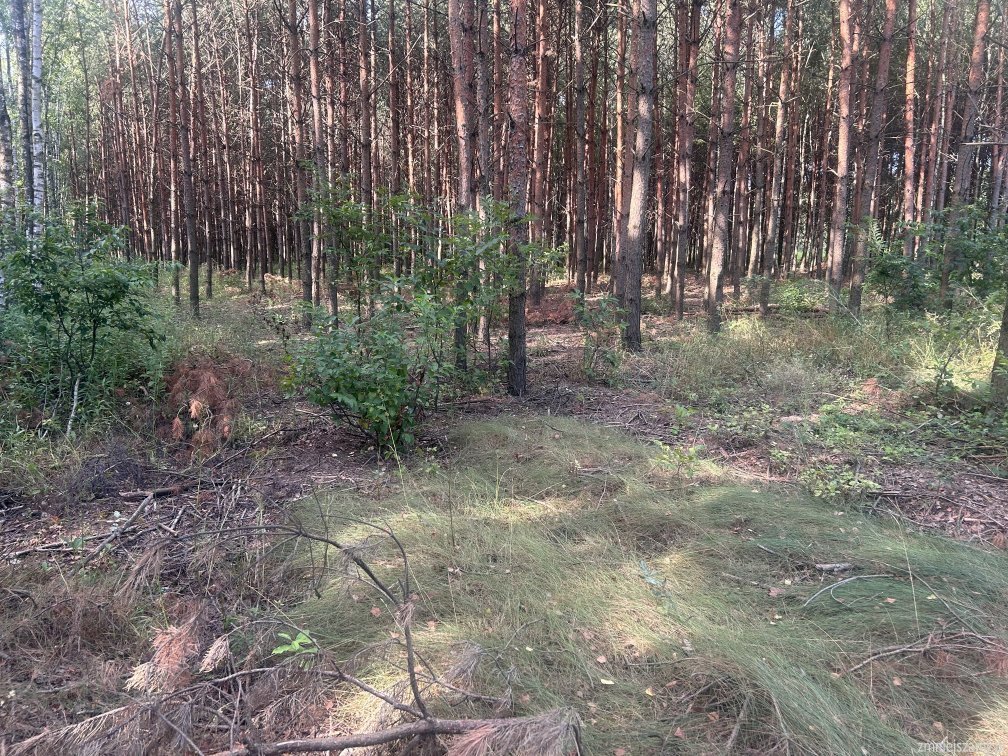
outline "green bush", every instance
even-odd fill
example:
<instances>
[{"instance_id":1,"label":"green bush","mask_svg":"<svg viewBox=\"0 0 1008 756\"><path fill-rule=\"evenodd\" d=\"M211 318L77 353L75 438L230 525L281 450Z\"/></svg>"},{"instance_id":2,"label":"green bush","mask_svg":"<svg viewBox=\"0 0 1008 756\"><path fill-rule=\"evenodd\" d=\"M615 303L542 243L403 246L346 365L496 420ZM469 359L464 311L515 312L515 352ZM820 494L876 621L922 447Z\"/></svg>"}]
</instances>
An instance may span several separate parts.
<instances>
[{"instance_id":1,"label":"green bush","mask_svg":"<svg viewBox=\"0 0 1008 756\"><path fill-rule=\"evenodd\" d=\"M867 278L871 289L879 294L886 305L902 311L919 310L924 306L927 291L925 274L923 268L913 260L904 256L901 250L894 249L883 252L875 259Z\"/></svg>"},{"instance_id":2,"label":"green bush","mask_svg":"<svg viewBox=\"0 0 1008 756\"><path fill-rule=\"evenodd\" d=\"M310 401L330 411L340 420L363 435L383 454L395 453L413 446L417 425L425 411L435 407L455 376L452 331L457 313L456 308L419 291L409 302L391 295L373 317L339 327L335 318L318 317L314 338L294 359L290 387L304 389Z\"/></svg>"},{"instance_id":3,"label":"green bush","mask_svg":"<svg viewBox=\"0 0 1008 756\"><path fill-rule=\"evenodd\" d=\"M7 311L1 325L0 385L16 411L39 414L39 425L56 424L70 428L74 414L98 405L116 389L144 376L147 363L161 336L152 316L150 294L153 277L151 267L126 260L126 244L123 230L104 224L83 213L77 213L64 222L47 225L39 238L28 238L23 230L5 226L2 242L7 251L2 260Z\"/></svg>"}]
</instances>

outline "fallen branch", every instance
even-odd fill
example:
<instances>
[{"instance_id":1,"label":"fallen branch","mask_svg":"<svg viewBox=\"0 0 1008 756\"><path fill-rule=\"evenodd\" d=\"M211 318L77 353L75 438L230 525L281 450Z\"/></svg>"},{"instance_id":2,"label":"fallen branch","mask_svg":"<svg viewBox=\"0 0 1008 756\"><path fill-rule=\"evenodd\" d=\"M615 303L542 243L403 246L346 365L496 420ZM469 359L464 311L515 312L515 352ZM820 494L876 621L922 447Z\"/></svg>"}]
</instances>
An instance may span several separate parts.
<instances>
[{"instance_id":1,"label":"fallen branch","mask_svg":"<svg viewBox=\"0 0 1008 756\"><path fill-rule=\"evenodd\" d=\"M730 737L724 750L726 756L732 752L736 741L740 733L746 717L752 698L752 694L747 694Z\"/></svg>"},{"instance_id":2,"label":"fallen branch","mask_svg":"<svg viewBox=\"0 0 1008 756\"><path fill-rule=\"evenodd\" d=\"M125 501L142 501L148 497L159 498L177 495L193 487L195 482L185 482L177 484L146 491L141 490L133 491L120 492L119 497Z\"/></svg>"},{"instance_id":3,"label":"fallen branch","mask_svg":"<svg viewBox=\"0 0 1008 756\"><path fill-rule=\"evenodd\" d=\"M361 748L382 745L420 736L459 735L481 731L489 735L504 733L522 728L537 728L554 719L561 723L563 734L572 739L578 739L578 724L576 715L566 710L555 710L542 715L508 718L447 720L433 717L394 727L382 731L341 736L298 739L262 744L251 743L215 753L210 756L274 756L279 754L336 751L351 748Z\"/></svg>"},{"instance_id":4,"label":"fallen branch","mask_svg":"<svg viewBox=\"0 0 1008 756\"><path fill-rule=\"evenodd\" d=\"M948 647L952 641L967 639L977 640L1004 653L1008 653L1008 648L997 638L973 632L961 631L951 635L942 637L932 633L925 637L905 645L887 647L873 654L851 667L839 672L840 675L848 674L858 670L880 659L902 654L921 653L938 648Z\"/></svg>"},{"instance_id":5,"label":"fallen branch","mask_svg":"<svg viewBox=\"0 0 1008 756\"><path fill-rule=\"evenodd\" d=\"M136 509L122 525L116 524L111 530L105 539L100 542L99 545L80 561L75 572L80 572L110 544L137 521L139 517L154 500L154 493L152 492L147 495Z\"/></svg>"}]
</instances>

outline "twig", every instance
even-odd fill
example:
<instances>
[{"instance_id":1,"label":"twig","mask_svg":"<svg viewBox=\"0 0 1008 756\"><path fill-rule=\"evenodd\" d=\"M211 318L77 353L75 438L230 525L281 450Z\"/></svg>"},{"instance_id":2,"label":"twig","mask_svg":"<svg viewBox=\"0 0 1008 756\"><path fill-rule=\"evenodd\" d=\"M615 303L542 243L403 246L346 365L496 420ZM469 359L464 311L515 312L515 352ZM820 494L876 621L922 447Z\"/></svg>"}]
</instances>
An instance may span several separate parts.
<instances>
[{"instance_id":1,"label":"twig","mask_svg":"<svg viewBox=\"0 0 1008 756\"><path fill-rule=\"evenodd\" d=\"M175 485L157 488L152 490L144 491L141 490L133 491L120 492L119 497L125 501L140 501L146 499L147 497L158 498L177 495L193 487L196 482L183 482Z\"/></svg>"},{"instance_id":2,"label":"twig","mask_svg":"<svg viewBox=\"0 0 1008 756\"><path fill-rule=\"evenodd\" d=\"M199 748L189 735L184 732L178 725L173 722L161 712L158 706L152 706L153 713L174 731L179 735L179 736L193 752L199 756L205 756L204 752Z\"/></svg>"},{"instance_id":3,"label":"twig","mask_svg":"<svg viewBox=\"0 0 1008 756\"><path fill-rule=\"evenodd\" d=\"M147 507L154 499L154 493L150 492L147 496L125 522L121 525L115 525L107 536L100 544L81 560L77 567L76 572L80 572L97 556L101 553L104 548L110 544L128 528L134 524Z\"/></svg>"},{"instance_id":4,"label":"twig","mask_svg":"<svg viewBox=\"0 0 1008 756\"><path fill-rule=\"evenodd\" d=\"M73 397L71 411L68 419L66 431L66 436L70 436L79 402L79 388L81 377L79 373L75 381L73 392Z\"/></svg>"},{"instance_id":5,"label":"twig","mask_svg":"<svg viewBox=\"0 0 1008 756\"><path fill-rule=\"evenodd\" d=\"M724 752L725 756L731 753L742 727L749 707L752 700L752 694L747 694L730 737L726 745Z\"/></svg>"},{"instance_id":6,"label":"twig","mask_svg":"<svg viewBox=\"0 0 1008 756\"><path fill-rule=\"evenodd\" d=\"M822 588L805 601L803 608L811 604L817 597L826 592L831 591L835 588L858 579L883 578L888 578L893 576L886 574L871 574L869 575L859 575L846 578L828 586Z\"/></svg>"},{"instance_id":7,"label":"twig","mask_svg":"<svg viewBox=\"0 0 1008 756\"><path fill-rule=\"evenodd\" d=\"M349 683L369 694L378 698L396 709L420 718L422 715L420 711L398 701L393 697L388 695L359 679L341 670L333 671L322 671L321 675L325 677L334 677L338 679Z\"/></svg>"}]
</instances>

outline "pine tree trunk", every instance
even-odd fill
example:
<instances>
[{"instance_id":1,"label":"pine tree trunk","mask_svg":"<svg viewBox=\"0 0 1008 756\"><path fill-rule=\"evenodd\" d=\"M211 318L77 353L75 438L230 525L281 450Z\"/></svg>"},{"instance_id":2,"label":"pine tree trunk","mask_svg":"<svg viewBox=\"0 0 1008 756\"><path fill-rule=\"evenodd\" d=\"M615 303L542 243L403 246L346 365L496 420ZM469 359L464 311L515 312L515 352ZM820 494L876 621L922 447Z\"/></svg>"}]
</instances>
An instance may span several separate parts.
<instances>
[{"instance_id":1,"label":"pine tree trunk","mask_svg":"<svg viewBox=\"0 0 1008 756\"><path fill-rule=\"evenodd\" d=\"M193 165L190 136L192 120L188 97L188 90L185 70L181 0L171 0L173 4L174 59L178 91L178 133L185 230L187 243L189 272L189 301L193 317L199 318L199 273L200 255L202 244L197 232Z\"/></svg>"},{"instance_id":2,"label":"pine tree trunk","mask_svg":"<svg viewBox=\"0 0 1008 756\"><path fill-rule=\"evenodd\" d=\"M886 109L886 89L888 84L897 6L896 0L886 0L886 6L877 64L874 88L868 121L868 135L865 147L864 176L861 186L861 197L852 221L856 236L853 257L852 280L849 307L851 314L856 317L860 314L863 284L865 275L868 230L863 224L863 217L874 218L880 154Z\"/></svg>"},{"instance_id":3,"label":"pine tree trunk","mask_svg":"<svg viewBox=\"0 0 1008 756\"><path fill-rule=\"evenodd\" d=\"M905 257L913 259L915 250L915 234L914 230L915 212L914 202L915 198L915 113L916 47L917 5L916 0L908 0L907 54L905 78L905 96L904 117L903 214L904 235L903 248Z\"/></svg>"},{"instance_id":4,"label":"pine tree trunk","mask_svg":"<svg viewBox=\"0 0 1008 756\"><path fill-rule=\"evenodd\" d=\"M680 16L685 22L688 15L689 34L684 43L686 47L685 68L679 75L682 82L682 102L677 114L676 165L677 178L675 258L673 276L672 294L676 319L682 320L684 309L685 277L690 237L690 195L692 183L692 157L696 126L695 102L697 85L697 66L700 43L700 19L702 4L696 0L691 3L688 14L685 7L687 0L682 0Z\"/></svg>"},{"instance_id":5,"label":"pine tree trunk","mask_svg":"<svg viewBox=\"0 0 1008 756\"><path fill-rule=\"evenodd\" d=\"M785 157L788 146L785 139L788 120L788 105L791 95L792 51L795 8L793 0L788 0L785 12L783 37L780 48L782 52L773 142L771 146L774 156L770 204L770 214L767 232L767 244L764 256L763 276L760 287L759 304L760 315L767 316L769 309L769 298L771 282L777 278L780 253L780 225L783 211L782 204L784 189ZM895 4L895 0L887 1Z\"/></svg>"},{"instance_id":6,"label":"pine tree trunk","mask_svg":"<svg viewBox=\"0 0 1008 756\"><path fill-rule=\"evenodd\" d=\"M731 177L734 160L734 142L736 123L736 81L739 62L739 43L741 18L739 0L723 0L727 4L723 48L723 76L721 80L721 97L720 120L718 132L718 152L714 185L714 202L711 253L707 287L708 325L711 332L720 331L721 322L722 277L726 254L730 244L730 221L732 197L732 186Z\"/></svg>"},{"instance_id":7,"label":"pine tree trunk","mask_svg":"<svg viewBox=\"0 0 1008 756\"><path fill-rule=\"evenodd\" d=\"M586 111L587 89L585 79L585 73L583 41L584 27L584 0L575 0L573 21L574 65L573 75L574 105L574 115L573 186L574 190L573 213L573 254L576 266L575 279L575 289L583 302L586 290L587 266L587 253L585 231L587 220L586 153L587 138L586 131Z\"/></svg>"},{"instance_id":8,"label":"pine tree trunk","mask_svg":"<svg viewBox=\"0 0 1008 756\"><path fill-rule=\"evenodd\" d=\"M971 55L966 100L962 115L960 139L952 184L952 197L948 231L946 237L940 289L940 297L949 303L949 278L959 256L957 249L960 233L959 229L961 209L967 202L970 190L976 146L974 140L977 133L981 86L983 82L985 49L990 20L990 0L978 0Z\"/></svg>"},{"instance_id":9,"label":"pine tree trunk","mask_svg":"<svg viewBox=\"0 0 1008 756\"><path fill-rule=\"evenodd\" d=\"M514 279L508 299L508 339L509 359L507 373L507 389L512 395L523 396L527 389L526 321L525 313L526 291L526 274L523 247L525 231L521 226L528 209L527 195L529 147L529 121L527 95L528 66L528 0L511 0L512 18L512 33L508 83L509 97L508 168L508 191L512 217L508 247L514 270Z\"/></svg>"},{"instance_id":10,"label":"pine tree trunk","mask_svg":"<svg viewBox=\"0 0 1008 756\"><path fill-rule=\"evenodd\" d=\"M637 94L636 101L636 131L632 182L627 225L626 245L624 251L624 297L626 316L624 343L630 351L641 351L641 293L642 261L647 233L647 216L651 198L651 180L655 115L657 0L640 0L634 20L635 36L632 65L636 73Z\"/></svg>"},{"instance_id":11,"label":"pine tree trunk","mask_svg":"<svg viewBox=\"0 0 1008 756\"><path fill-rule=\"evenodd\" d=\"M828 269L828 278L831 292L830 311L837 314L841 307L841 289L843 282L846 251L846 230L849 182L851 127L851 99L853 64L853 47L850 0L839 0L839 19L841 50L841 64L838 85L838 130L836 176L833 207L830 226Z\"/></svg>"}]
</instances>

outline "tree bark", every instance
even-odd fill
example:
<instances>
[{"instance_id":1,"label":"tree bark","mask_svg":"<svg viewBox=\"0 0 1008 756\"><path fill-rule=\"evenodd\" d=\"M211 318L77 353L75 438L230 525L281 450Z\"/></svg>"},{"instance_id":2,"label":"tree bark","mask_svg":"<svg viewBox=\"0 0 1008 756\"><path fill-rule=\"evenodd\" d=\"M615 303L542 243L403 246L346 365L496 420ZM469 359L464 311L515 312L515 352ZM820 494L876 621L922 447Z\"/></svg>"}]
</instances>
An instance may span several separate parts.
<instances>
[{"instance_id":1,"label":"tree bark","mask_svg":"<svg viewBox=\"0 0 1008 756\"><path fill-rule=\"evenodd\" d=\"M975 139L979 118L980 92L983 81L986 43L990 20L990 0L978 0L971 55L966 98L963 112L959 146L952 184L952 198L946 238L940 287L940 297L949 302L949 278L959 256L957 250L958 240L961 235L959 227L962 207L966 204L970 191L974 159L976 151Z\"/></svg>"},{"instance_id":2,"label":"tree bark","mask_svg":"<svg viewBox=\"0 0 1008 756\"><path fill-rule=\"evenodd\" d=\"M34 203L34 173L32 163L32 82L29 54L29 37L25 4L24 0L11 0L11 18L18 73L18 104L20 128L20 149L23 168L21 175L24 186L25 205L30 208Z\"/></svg>"},{"instance_id":3,"label":"tree bark","mask_svg":"<svg viewBox=\"0 0 1008 756\"><path fill-rule=\"evenodd\" d=\"M508 337L509 359L507 374L507 389L512 395L523 396L527 389L526 323L525 311L526 293L526 269L523 244L525 217L528 211L527 199L529 118L527 97L528 67L528 0L511 0L512 16L512 33L508 84L509 96L508 169L508 191L512 217L508 246L508 252L514 269L512 286L508 299Z\"/></svg>"},{"instance_id":4,"label":"tree bark","mask_svg":"<svg viewBox=\"0 0 1008 756\"><path fill-rule=\"evenodd\" d=\"M915 251L915 233L914 229L915 213L915 135L915 93L917 4L916 0L908 0L907 52L905 78L904 131L903 202L903 248L905 257L913 259Z\"/></svg>"},{"instance_id":5,"label":"tree bark","mask_svg":"<svg viewBox=\"0 0 1008 756\"><path fill-rule=\"evenodd\" d=\"M726 253L730 247L730 221L732 198L732 184L731 177L734 160L734 140L736 124L736 81L739 62L739 43L741 18L739 0L724 0L727 5L723 48L723 75L721 87L721 103L718 139L718 152L714 188L714 203L712 240L707 287L708 325L711 332L719 332L721 323L722 277Z\"/></svg>"},{"instance_id":6,"label":"tree bark","mask_svg":"<svg viewBox=\"0 0 1008 756\"><path fill-rule=\"evenodd\" d=\"M640 0L635 17L635 45L632 65L636 73L637 93L636 102L637 124L634 153L633 172L624 255L625 262L624 297L626 313L626 322L623 336L625 345L630 351L641 351L641 293L642 261L647 232L647 213L651 199L651 175L654 137L656 64L657 0Z\"/></svg>"},{"instance_id":7,"label":"tree bark","mask_svg":"<svg viewBox=\"0 0 1008 756\"><path fill-rule=\"evenodd\" d=\"M851 128L851 104L853 49L850 0L839 0L839 29L841 48L841 64L838 85L838 108L839 112L836 172L833 207L830 226L828 269L828 278L831 292L830 311L838 314L841 308L841 289L843 282L846 252L846 230L848 199Z\"/></svg>"},{"instance_id":8,"label":"tree bark","mask_svg":"<svg viewBox=\"0 0 1008 756\"><path fill-rule=\"evenodd\" d=\"M690 195L692 184L692 158L696 127L696 114L695 103L698 75L697 66L700 43L700 19L702 3L697 0L692 0L688 14L688 38L684 43L687 48L684 69L679 73L682 88L682 103L677 113L676 166L677 177L675 258L671 291L676 319L681 320L684 312L685 276L690 237ZM686 0L681 0L681 19L687 19Z\"/></svg>"},{"instance_id":9,"label":"tree bark","mask_svg":"<svg viewBox=\"0 0 1008 756\"><path fill-rule=\"evenodd\" d=\"M177 98L179 118L178 133L185 229L187 242L189 273L189 301L193 317L199 318L199 269L202 241L198 235L196 220L193 162L191 148L191 127L192 123L184 61L184 50L181 0L174 0L173 5L174 55L178 94Z\"/></svg>"},{"instance_id":10,"label":"tree bark","mask_svg":"<svg viewBox=\"0 0 1008 756\"><path fill-rule=\"evenodd\" d=\"M786 145L786 131L788 123L788 105L791 94L792 50L795 9L793 0L787 0L781 49L781 66L776 111L774 135L771 147L774 154L770 206L763 274L760 286L759 304L760 314L765 317L768 313L771 281L777 277L778 265L780 254L780 226L783 210L783 204ZM886 0L894 5L896 0Z\"/></svg>"},{"instance_id":11,"label":"tree bark","mask_svg":"<svg viewBox=\"0 0 1008 756\"><path fill-rule=\"evenodd\" d=\"M575 279L575 289L582 302L586 291L587 261L586 234L587 213L586 161L586 112L587 88L585 80L585 71L583 42L584 26L584 0L575 0L574 7L573 31L574 57L573 83L574 95L574 115L573 186L574 190L573 213L573 254L576 266Z\"/></svg>"},{"instance_id":12,"label":"tree bark","mask_svg":"<svg viewBox=\"0 0 1008 756\"><path fill-rule=\"evenodd\" d=\"M860 314L863 283L865 274L868 231L862 224L863 216L875 218L876 188L886 109L886 89L888 84L897 6L896 0L886 0L886 5L872 100L868 120L868 135L865 147L864 176L861 186L862 195L852 220L856 236L854 250L852 280L849 307L851 314L856 317Z\"/></svg>"},{"instance_id":13,"label":"tree bark","mask_svg":"<svg viewBox=\"0 0 1008 756\"><path fill-rule=\"evenodd\" d=\"M41 0L32 0L31 93L31 154L32 176L32 206L36 214L36 235L41 231L40 220L45 211L45 137L43 129L42 74L42 7Z\"/></svg>"}]
</instances>

